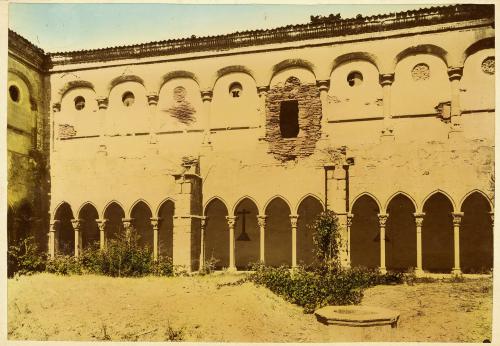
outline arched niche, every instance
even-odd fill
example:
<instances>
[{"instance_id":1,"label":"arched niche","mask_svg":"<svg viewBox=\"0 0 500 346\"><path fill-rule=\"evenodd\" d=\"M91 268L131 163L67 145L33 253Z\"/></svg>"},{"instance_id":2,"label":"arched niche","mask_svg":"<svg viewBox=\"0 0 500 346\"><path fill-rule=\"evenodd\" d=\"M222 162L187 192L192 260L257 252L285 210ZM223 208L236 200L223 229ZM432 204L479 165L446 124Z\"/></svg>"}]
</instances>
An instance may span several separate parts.
<instances>
[{"instance_id":1,"label":"arched niche","mask_svg":"<svg viewBox=\"0 0 500 346\"><path fill-rule=\"evenodd\" d=\"M114 86L111 90L109 96L109 105L106 112L107 124L107 128L110 134L123 134L141 132L149 132L151 118L146 95L146 91L143 85L137 81L124 81Z\"/></svg>"},{"instance_id":2,"label":"arched niche","mask_svg":"<svg viewBox=\"0 0 500 346\"><path fill-rule=\"evenodd\" d=\"M153 250L153 228L151 223L152 213L150 207L144 201L140 200L141 201L136 202L132 208L131 207L130 215L132 219L132 224L139 237L139 244L142 246L146 246Z\"/></svg>"},{"instance_id":3,"label":"arched niche","mask_svg":"<svg viewBox=\"0 0 500 346\"><path fill-rule=\"evenodd\" d=\"M102 125L102 120L98 111L95 91L88 87L77 87L69 90L62 96L61 103L61 111L56 113L55 114L55 121L57 125L64 126L68 125L72 126L77 136L95 135L100 133L100 129Z\"/></svg>"},{"instance_id":4,"label":"arched niche","mask_svg":"<svg viewBox=\"0 0 500 346\"><path fill-rule=\"evenodd\" d=\"M435 107L444 102L450 102L451 98L451 89L447 71L447 67L443 60L435 55L427 54L417 54L405 57L396 65L395 72L394 81L391 87L391 111L392 115L435 114L437 114Z\"/></svg>"},{"instance_id":5,"label":"arched niche","mask_svg":"<svg viewBox=\"0 0 500 346\"><path fill-rule=\"evenodd\" d=\"M160 218L158 234L159 250L159 254L166 257L173 258L173 218L175 210L174 202L170 200L165 200L161 205L158 211L158 217Z\"/></svg>"},{"instance_id":6,"label":"arched niche","mask_svg":"<svg viewBox=\"0 0 500 346\"><path fill-rule=\"evenodd\" d=\"M268 265L275 266L286 265L291 266L292 254L292 236L290 216L291 212L290 206L286 201L279 197L274 197L267 205L265 209L266 220L265 243L265 263Z\"/></svg>"},{"instance_id":7,"label":"arched niche","mask_svg":"<svg viewBox=\"0 0 500 346\"><path fill-rule=\"evenodd\" d=\"M312 228L311 228L319 214L323 212L324 210L322 203L318 198L309 195L302 199L297 209L298 218L297 223L297 260L299 264L307 265L311 265L315 262L315 258L313 236L314 232Z\"/></svg>"},{"instance_id":8,"label":"arched niche","mask_svg":"<svg viewBox=\"0 0 500 346\"><path fill-rule=\"evenodd\" d=\"M123 230L123 224L122 219L125 218L125 213L123 207L117 202L113 201L108 204L104 210L103 214L105 219L107 220L106 227L106 239L113 239L118 237Z\"/></svg>"},{"instance_id":9,"label":"arched niche","mask_svg":"<svg viewBox=\"0 0 500 346\"><path fill-rule=\"evenodd\" d=\"M207 221L205 233L205 260L215 261L215 267L219 269L229 267L229 226L226 218L228 215L228 209L222 200L218 198L214 198L205 206L205 216L207 217Z\"/></svg>"},{"instance_id":10,"label":"arched niche","mask_svg":"<svg viewBox=\"0 0 500 346\"><path fill-rule=\"evenodd\" d=\"M351 265L372 268L377 268L380 264L380 231L378 214L380 213L379 203L374 198L367 194L364 194L355 200L352 207L352 212L353 216L352 223L350 230L350 249Z\"/></svg>"},{"instance_id":11,"label":"arched niche","mask_svg":"<svg viewBox=\"0 0 500 346\"><path fill-rule=\"evenodd\" d=\"M490 48L477 51L468 57L464 64L462 77L460 81L460 106L462 111L475 111L495 108L495 48Z\"/></svg>"},{"instance_id":12,"label":"arched niche","mask_svg":"<svg viewBox=\"0 0 500 346\"><path fill-rule=\"evenodd\" d=\"M258 261L259 257L260 231L257 218L259 212L256 204L249 198L244 198L236 205L234 213L237 218L235 225L235 264L238 269L249 269L249 265Z\"/></svg>"},{"instance_id":13,"label":"arched niche","mask_svg":"<svg viewBox=\"0 0 500 346\"><path fill-rule=\"evenodd\" d=\"M257 92L255 81L248 73L234 72L221 76L214 85L210 122L212 128L236 127L241 126L255 126L259 124L260 119L260 115L257 108L259 104L259 98Z\"/></svg>"},{"instance_id":14,"label":"arched niche","mask_svg":"<svg viewBox=\"0 0 500 346\"><path fill-rule=\"evenodd\" d=\"M283 69L273 75L270 82L270 88L277 86L283 87L287 79L291 77L295 77L299 79L302 84L312 84L316 85L316 77L312 71L303 67L296 67L292 66Z\"/></svg>"},{"instance_id":15,"label":"arched niche","mask_svg":"<svg viewBox=\"0 0 500 346\"><path fill-rule=\"evenodd\" d=\"M7 102L7 123L12 126L30 133L32 128L36 127L36 115L33 101L32 88L25 76L17 72L9 70L8 74L7 91L6 104Z\"/></svg>"},{"instance_id":16,"label":"arched niche","mask_svg":"<svg viewBox=\"0 0 500 346\"><path fill-rule=\"evenodd\" d=\"M201 128L203 124L202 100L198 83L194 80L189 78L174 78L169 80L160 88L159 97L156 127L157 131L169 131L185 129L189 127L196 128Z\"/></svg>"},{"instance_id":17,"label":"arched niche","mask_svg":"<svg viewBox=\"0 0 500 346\"><path fill-rule=\"evenodd\" d=\"M78 216L79 219L83 220L80 231L82 232L82 244L83 248L87 248L93 246L97 247L97 243L99 242L100 238L100 231L96 220L99 219L98 212L94 205L90 203L86 203L80 210Z\"/></svg>"},{"instance_id":18,"label":"arched niche","mask_svg":"<svg viewBox=\"0 0 500 346\"><path fill-rule=\"evenodd\" d=\"M53 219L58 221L56 237L57 241L58 252L67 255L73 255L74 253L75 240L74 231L71 220L74 219L74 215L70 205L66 202L62 202L57 208L54 214Z\"/></svg>"},{"instance_id":19,"label":"arched niche","mask_svg":"<svg viewBox=\"0 0 500 346\"><path fill-rule=\"evenodd\" d=\"M372 117L382 115L382 88L379 82L379 72L374 64L365 60L355 60L342 63L333 70L330 79L330 88L328 94L328 108L327 112L332 119Z\"/></svg>"}]
</instances>

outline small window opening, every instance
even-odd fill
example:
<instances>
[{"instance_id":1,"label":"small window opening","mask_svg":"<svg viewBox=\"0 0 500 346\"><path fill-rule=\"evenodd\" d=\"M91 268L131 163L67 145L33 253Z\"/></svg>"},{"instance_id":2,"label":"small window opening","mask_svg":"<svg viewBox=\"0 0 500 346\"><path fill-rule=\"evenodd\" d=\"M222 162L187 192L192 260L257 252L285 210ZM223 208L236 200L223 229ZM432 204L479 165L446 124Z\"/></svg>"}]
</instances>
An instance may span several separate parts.
<instances>
[{"instance_id":1,"label":"small window opening","mask_svg":"<svg viewBox=\"0 0 500 346\"><path fill-rule=\"evenodd\" d=\"M234 98L239 98L242 91L242 87L240 83L236 82L234 83L232 83L229 89L229 91L230 95Z\"/></svg>"},{"instance_id":2,"label":"small window opening","mask_svg":"<svg viewBox=\"0 0 500 346\"><path fill-rule=\"evenodd\" d=\"M296 138L299 132L298 113L298 100L289 100L287 101L282 101L280 105L280 130L282 138Z\"/></svg>"},{"instance_id":3,"label":"small window opening","mask_svg":"<svg viewBox=\"0 0 500 346\"><path fill-rule=\"evenodd\" d=\"M124 105L124 106L129 107L133 105L135 101L135 97L133 93L128 91L129 92L125 92L122 97L122 101Z\"/></svg>"},{"instance_id":4,"label":"small window opening","mask_svg":"<svg viewBox=\"0 0 500 346\"><path fill-rule=\"evenodd\" d=\"M356 71L349 73L347 77L347 81L349 85L350 86L352 87L361 85L363 81L363 77L361 73L357 71Z\"/></svg>"},{"instance_id":5,"label":"small window opening","mask_svg":"<svg viewBox=\"0 0 500 346\"><path fill-rule=\"evenodd\" d=\"M74 99L75 109L80 110L81 110L85 108L85 99L81 96L79 96Z\"/></svg>"},{"instance_id":6,"label":"small window opening","mask_svg":"<svg viewBox=\"0 0 500 346\"><path fill-rule=\"evenodd\" d=\"M19 100L19 90L16 86L12 85L9 88L9 93L11 100L17 103Z\"/></svg>"}]
</instances>

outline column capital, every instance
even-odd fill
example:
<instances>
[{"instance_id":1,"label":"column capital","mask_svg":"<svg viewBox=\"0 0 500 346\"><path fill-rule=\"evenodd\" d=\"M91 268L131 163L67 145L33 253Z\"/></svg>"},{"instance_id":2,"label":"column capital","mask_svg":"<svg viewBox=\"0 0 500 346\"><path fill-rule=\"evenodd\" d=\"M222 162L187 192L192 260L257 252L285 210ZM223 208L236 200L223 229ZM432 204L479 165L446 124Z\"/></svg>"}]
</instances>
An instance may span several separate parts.
<instances>
[{"instance_id":1,"label":"column capital","mask_svg":"<svg viewBox=\"0 0 500 346\"><path fill-rule=\"evenodd\" d=\"M456 226L460 226L462 218L464 215L464 213L462 212L454 212L452 213L453 219L453 225Z\"/></svg>"},{"instance_id":2,"label":"column capital","mask_svg":"<svg viewBox=\"0 0 500 346\"><path fill-rule=\"evenodd\" d=\"M206 216L204 216L200 218L201 222L201 228L202 230L206 230L206 229L208 222L208 217Z\"/></svg>"},{"instance_id":3,"label":"column capital","mask_svg":"<svg viewBox=\"0 0 500 346\"><path fill-rule=\"evenodd\" d=\"M98 108L101 110L102 109L106 109L108 108L109 100L107 97L101 96L99 97L97 97L96 100L98 104Z\"/></svg>"},{"instance_id":4,"label":"column capital","mask_svg":"<svg viewBox=\"0 0 500 346\"><path fill-rule=\"evenodd\" d=\"M207 101L210 102L212 101L213 93L213 91L211 90L203 90L205 91L201 91L201 97L203 102Z\"/></svg>"},{"instance_id":5,"label":"column capital","mask_svg":"<svg viewBox=\"0 0 500 346\"><path fill-rule=\"evenodd\" d=\"M385 74L380 74L379 77L379 82L382 86L391 85L393 84L394 80L394 73L387 73Z\"/></svg>"},{"instance_id":6,"label":"column capital","mask_svg":"<svg viewBox=\"0 0 500 346\"><path fill-rule=\"evenodd\" d=\"M153 229L156 229L157 230L159 226L159 222L163 219L162 218L156 217L152 217L151 219L150 217L150 222L153 227Z\"/></svg>"},{"instance_id":7,"label":"column capital","mask_svg":"<svg viewBox=\"0 0 500 346\"><path fill-rule=\"evenodd\" d=\"M50 224L49 232L56 232L59 227L61 222L59 221L61 220L52 220L51 219Z\"/></svg>"},{"instance_id":8,"label":"column capital","mask_svg":"<svg viewBox=\"0 0 500 346\"><path fill-rule=\"evenodd\" d=\"M257 215L257 219L259 227L265 227L267 216L268 215Z\"/></svg>"},{"instance_id":9,"label":"column capital","mask_svg":"<svg viewBox=\"0 0 500 346\"><path fill-rule=\"evenodd\" d=\"M413 214L415 219L416 225L418 227L422 227L423 223L423 219L425 215L425 213L421 212L419 213L417 212Z\"/></svg>"},{"instance_id":10,"label":"column capital","mask_svg":"<svg viewBox=\"0 0 500 346\"><path fill-rule=\"evenodd\" d=\"M491 211L489 213L491 220L492 223L494 223L494 213L495 212Z\"/></svg>"},{"instance_id":11,"label":"column capital","mask_svg":"<svg viewBox=\"0 0 500 346\"><path fill-rule=\"evenodd\" d=\"M347 227L351 227L352 225L352 220L354 216L354 214L348 213L346 214L347 218L347 224L346 222Z\"/></svg>"},{"instance_id":12,"label":"column capital","mask_svg":"<svg viewBox=\"0 0 500 346\"><path fill-rule=\"evenodd\" d=\"M380 227L385 227L386 225L387 220L389 215L387 214L378 214L379 222Z\"/></svg>"},{"instance_id":13,"label":"column capital","mask_svg":"<svg viewBox=\"0 0 500 346\"><path fill-rule=\"evenodd\" d=\"M132 223L134 219L132 218L122 218L122 222L124 227L127 228L131 227Z\"/></svg>"},{"instance_id":14,"label":"column capital","mask_svg":"<svg viewBox=\"0 0 500 346\"><path fill-rule=\"evenodd\" d=\"M226 216L226 219L228 223L229 227L229 229L234 229L235 223L238 217L236 216Z\"/></svg>"},{"instance_id":15,"label":"column capital","mask_svg":"<svg viewBox=\"0 0 500 346\"><path fill-rule=\"evenodd\" d=\"M330 87L330 80L317 80L316 83L318 87L320 92L323 91L328 91Z\"/></svg>"},{"instance_id":16,"label":"column capital","mask_svg":"<svg viewBox=\"0 0 500 346\"><path fill-rule=\"evenodd\" d=\"M297 227L297 223L299 216L300 215L292 214L290 215L289 215L291 223L292 228L296 228Z\"/></svg>"},{"instance_id":17,"label":"column capital","mask_svg":"<svg viewBox=\"0 0 500 346\"><path fill-rule=\"evenodd\" d=\"M72 219L71 221L73 229L77 231L81 229L80 228L84 220L80 219Z\"/></svg>"},{"instance_id":18,"label":"column capital","mask_svg":"<svg viewBox=\"0 0 500 346\"><path fill-rule=\"evenodd\" d=\"M449 67L447 73L448 71L449 80L451 81L456 80L460 80L462 76L463 72L463 67L461 66L457 66L453 67Z\"/></svg>"},{"instance_id":19,"label":"column capital","mask_svg":"<svg viewBox=\"0 0 500 346\"><path fill-rule=\"evenodd\" d=\"M108 222L108 219L97 219L96 221L98 225L100 231L104 231L106 226Z\"/></svg>"},{"instance_id":20,"label":"column capital","mask_svg":"<svg viewBox=\"0 0 500 346\"><path fill-rule=\"evenodd\" d=\"M159 104L158 103L159 97L157 92L150 92L146 95L148 102L148 103L150 106Z\"/></svg>"},{"instance_id":21,"label":"column capital","mask_svg":"<svg viewBox=\"0 0 500 346\"><path fill-rule=\"evenodd\" d=\"M265 96L269 90L269 86L257 86L257 92L259 96Z\"/></svg>"},{"instance_id":22,"label":"column capital","mask_svg":"<svg viewBox=\"0 0 500 346\"><path fill-rule=\"evenodd\" d=\"M61 108L61 104L59 103L53 103L52 106L52 111L55 112L60 112Z\"/></svg>"}]
</instances>

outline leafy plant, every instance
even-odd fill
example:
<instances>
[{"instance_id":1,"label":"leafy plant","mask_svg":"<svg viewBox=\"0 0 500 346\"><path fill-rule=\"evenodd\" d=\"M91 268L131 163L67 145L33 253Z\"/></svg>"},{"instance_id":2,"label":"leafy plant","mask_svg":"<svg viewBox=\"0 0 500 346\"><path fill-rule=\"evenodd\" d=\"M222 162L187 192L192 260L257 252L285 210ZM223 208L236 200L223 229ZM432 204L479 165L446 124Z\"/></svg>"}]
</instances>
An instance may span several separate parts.
<instances>
[{"instance_id":1,"label":"leafy plant","mask_svg":"<svg viewBox=\"0 0 500 346\"><path fill-rule=\"evenodd\" d=\"M33 236L28 237L20 240L17 244L9 246L8 251L8 276L11 277L16 274L21 275L28 275L45 270L46 256L40 252Z\"/></svg>"},{"instance_id":2,"label":"leafy plant","mask_svg":"<svg viewBox=\"0 0 500 346\"><path fill-rule=\"evenodd\" d=\"M338 218L334 212L330 210L328 210L318 215L313 224L309 226L313 233L314 250L316 257L319 262L321 267L334 270L340 268L340 262L339 255L341 244L340 228L339 225Z\"/></svg>"}]
</instances>

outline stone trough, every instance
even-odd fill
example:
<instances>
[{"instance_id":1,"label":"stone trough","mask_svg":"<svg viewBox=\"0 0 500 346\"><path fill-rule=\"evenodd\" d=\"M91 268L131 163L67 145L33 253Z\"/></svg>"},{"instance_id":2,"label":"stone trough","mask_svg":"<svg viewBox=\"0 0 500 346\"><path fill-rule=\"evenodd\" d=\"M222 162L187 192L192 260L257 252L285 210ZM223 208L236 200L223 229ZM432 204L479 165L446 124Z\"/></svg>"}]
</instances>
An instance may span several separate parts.
<instances>
[{"instance_id":1,"label":"stone trough","mask_svg":"<svg viewBox=\"0 0 500 346\"><path fill-rule=\"evenodd\" d=\"M331 325L353 327L378 327L385 326L393 328L397 327L397 325L399 318L399 312L383 308L366 306L327 306L315 311L315 315L318 321L327 325Z\"/></svg>"}]
</instances>

